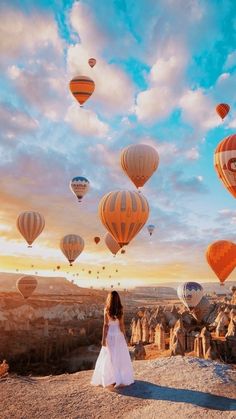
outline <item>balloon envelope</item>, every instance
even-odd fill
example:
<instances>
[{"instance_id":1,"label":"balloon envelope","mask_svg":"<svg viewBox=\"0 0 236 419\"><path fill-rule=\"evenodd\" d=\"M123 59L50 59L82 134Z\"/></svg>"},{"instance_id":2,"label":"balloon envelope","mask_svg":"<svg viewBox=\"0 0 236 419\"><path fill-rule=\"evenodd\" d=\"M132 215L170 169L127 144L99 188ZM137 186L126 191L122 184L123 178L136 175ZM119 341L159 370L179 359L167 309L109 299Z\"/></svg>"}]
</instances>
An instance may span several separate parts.
<instances>
[{"instance_id":1,"label":"balloon envelope","mask_svg":"<svg viewBox=\"0 0 236 419\"><path fill-rule=\"evenodd\" d=\"M88 63L92 69L96 64L96 59L94 58L90 58L88 61Z\"/></svg>"},{"instance_id":2,"label":"balloon envelope","mask_svg":"<svg viewBox=\"0 0 236 419\"><path fill-rule=\"evenodd\" d=\"M66 257L70 263L71 267L73 265L72 264L81 253L83 251L84 247L84 240L79 236L74 234L70 234L63 237L60 242L60 246L61 250Z\"/></svg>"},{"instance_id":3,"label":"balloon envelope","mask_svg":"<svg viewBox=\"0 0 236 419\"><path fill-rule=\"evenodd\" d=\"M22 295L25 299L29 298L36 288L38 283L37 279L33 276L23 276L17 280L16 286L18 290Z\"/></svg>"},{"instance_id":4,"label":"balloon envelope","mask_svg":"<svg viewBox=\"0 0 236 419\"><path fill-rule=\"evenodd\" d=\"M17 219L17 227L19 231L25 239L29 245L30 248L31 246L34 241L40 234L43 230L45 225L45 221L43 216L39 213L34 211L25 211L20 214Z\"/></svg>"},{"instance_id":5,"label":"balloon envelope","mask_svg":"<svg viewBox=\"0 0 236 419\"><path fill-rule=\"evenodd\" d=\"M77 176L72 179L70 183L70 188L71 190L78 199L80 203L86 193L88 192L90 184L88 180L84 177L80 176Z\"/></svg>"},{"instance_id":6,"label":"balloon envelope","mask_svg":"<svg viewBox=\"0 0 236 419\"><path fill-rule=\"evenodd\" d=\"M214 163L215 169L220 179L227 190L236 198L236 133L227 137L220 142L217 147L214 154Z\"/></svg>"},{"instance_id":7,"label":"balloon envelope","mask_svg":"<svg viewBox=\"0 0 236 419\"><path fill-rule=\"evenodd\" d=\"M105 242L109 250L110 250L113 255L116 255L117 253L121 248L121 247L113 237L110 233L106 233L105 238Z\"/></svg>"},{"instance_id":8,"label":"balloon envelope","mask_svg":"<svg viewBox=\"0 0 236 419\"><path fill-rule=\"evenodd\" d=\"M152 235L155 229L155 226L151 224L147 226L148 231L151 237L151 235Z\"/></svg>"},{"instance_id":9,"label":"balloon envelope","mask_svg":"<svg viewBox=\"0 0 236 419\"><path fill-rule=\"evenodd\" d=\"M230 110L230 106L229 105L224 103L221 103L216 106L216 111L218 115L222 118L222 120L226 117Z\"/></svg>"},{"instance_id":10,"label":"balloon envelope","mask_svg":"<svg viewBox=\"0 0 236 419\"><path fill-rule=\"evenodd\" d=\"M188 309L190 309L196 307L202 298L204 294L204 292L203 288L199 283L195 282L185 282L178 287L177 292L179 298Z\"/></svg>"},{"instance_id":11,"label":"balloon envelope","mask_svg":"<svg viewBox=\"0 0 236 419\"><path fill-rule=\"evenodd\" d=\"M154 147L144 144L134 144L136 145L131 145L124 149L121 154L121 165L124 171L135 185L137 188L142 187L157 169L159 164L159 157L158 153Z\"/></svg>"},{"instance_id":12,"label":"balloon envelope","mask_svg":"<svg viewBox=\"0 0 236 419\"><path fill-rule=\"evenodd\" d=\"M86 76L77 76L71 80L69 85L71 93L72 93L81 106L90 98L93 93L95 89L95 85L94 81L90 78Z\"/></svg>"},{"instance_id":13,"label":"balloon envelope","mask_svg":"<svg viewBox=\"0 0 236 419\"><path fill-rule=\"evenodd\" d=\"M222 285L227 278L234 269L236 265L236 246L233 242L222 240L220 240L209 245L206 251L206 255L207 261L210 266L217 276Z\"/></svg>"},{"instance_id":14,"label":"balloon envelope","mask_svg":"<svg viewBox=\"0 0 236 419\"><path fill-rule=\"evenodd\" d=\"M121 247L128 244L139 232L147 221L149 214L149 206L145 197L141 194L135 191L130 191L125 190L121 191L115 191L109 193L102 198L99 204L99 211L100 219L106 228Z\"/></svg>"}]
</instances>

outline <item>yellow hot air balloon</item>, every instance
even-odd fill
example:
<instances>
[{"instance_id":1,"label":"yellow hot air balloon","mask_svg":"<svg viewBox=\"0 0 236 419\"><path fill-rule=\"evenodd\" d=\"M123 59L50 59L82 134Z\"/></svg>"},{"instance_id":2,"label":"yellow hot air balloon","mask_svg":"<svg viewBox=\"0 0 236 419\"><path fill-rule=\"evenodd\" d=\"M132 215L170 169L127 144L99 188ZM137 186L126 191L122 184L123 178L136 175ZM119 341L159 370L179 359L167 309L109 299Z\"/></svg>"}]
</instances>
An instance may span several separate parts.
<instances>
[{"instance_id":1,"label":"yellow hot air balloon","mask_svg":"<svg viewBox=\"0 0 236 419\"><path fill-rule=\"evenodd\" d=\"M122 151L121 156L121 165L124 171L135 185L138 188L143 186L157 169L159 164L159 156L157 150L151 146L144 144L135 144L127 147Z\"/></svg>"},{"instance_id":2,"label":"yellow hot air balloon","mask_svg":"<svg viewBox=\"0 0 236 419\"><path fill-rule=\"evenodd\" d=\"M17 227L18 229L29 245L28 247L33 247L31 246L34 241L44 229L45 223L44 217L39 213L34 211L25 211L20 214L17 219Z\"/></svg>"},{"instance_id":3,"label":"yellow hot air balloon","mask_svg":"<svg viewBox=\"0 0 236 419\"><path fill-rule=\"evenodd\" d=\"M83 251L84 247L84 240L78 235L72 234L68 234L61 239L60 243L60 247L62 251L70 263L70 267L72 264L81 253Z\"/></svg>"},{"instance_id":4,"label":"yellow hot air balloon","mask_svg":"<svg viewBox=\"0 0 236 419\"><path fill-rule=\"evenodd\" d=\"M106 194L101 200L99 204L99 211L100 219L106 228L121 247L128 244L137 234L142 228L148 219L149 213L149 206L145 197L141 193L123 190L121 191L116 191Z\"/></svg>"},{"instance_id":5,"label":"yellow hot air balloon","mask_svg":"<svg viewBox=\"0 0 236 419\"><path fill-rule=\"evenodd\" d=\"M29 298L36 288L38 283L37 279L33 276L23 276L17 280L16 286L18 290L22 295L25 299Z\"/></svg>"},{"instance_id":6,"label":"yellow hot air balloon","mask_svg":"<svg viewBox=\"0 0 236 419\"><path fill-rule=\"evenodd\" d=\"M108 231L105 236L105 242L108 248L114 256L118 253L117 252L122 248Z\"/></svg>"},{"instance_id":7,"label":"yellow hot air balloon","mask_svg":"<svg viewBox=\"0 0 236 419\"><path fill-rule=\"evenodd\" d=\"M71 80L69 85L70 89L71 92L77 101L78 101L81 106L88 100L93 93L95 89L95 85L94 81L90 78L86 76L77 76Z\"/></svg>"}]
</instances>

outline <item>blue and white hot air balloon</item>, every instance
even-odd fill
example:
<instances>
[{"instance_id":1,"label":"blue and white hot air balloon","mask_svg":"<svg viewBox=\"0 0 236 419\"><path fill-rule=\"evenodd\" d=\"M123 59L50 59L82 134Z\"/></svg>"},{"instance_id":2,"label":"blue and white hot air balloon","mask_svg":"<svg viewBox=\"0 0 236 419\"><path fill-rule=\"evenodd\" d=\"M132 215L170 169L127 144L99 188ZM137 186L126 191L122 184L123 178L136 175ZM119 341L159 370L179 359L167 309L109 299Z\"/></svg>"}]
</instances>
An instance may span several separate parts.
<instances>
[{"instance_id":1,"label":"blue and white hot air balloon","mask_svg":"<svg viewBox=\"0 0 236 419\"><path fill-rule=\"evenodd\" d=\"M204 294L204 292L203 288L199 283L195 282L185 282L178 287L177 292L179 298L188 309L191 309L197 306L201 300Z\"/></svg>"},{"instance_id":2,"label":"blue and white hot air balloon","mask_svg":"<svg viewBox=\"0 0 236 419\"><path fill-rule=\"evenodd\" d=\"M155 229L155 225L150 224L150 225L147 226L148 231L150 235L151 237Z\"/></svg>"},{"instance_id":3,"label":"blue and white hot air balloon","mask_svg":"<svg viewBox=\"0 0 236 419\"><path fill-rule=\"evenodd\" d=\"M77 176L72 179L70 183L70 188L71 190L75 195L78 199L80 203L83 197L88 191L90 183L89 182L86 178L81 176Z\"/></svg>"}]
</instances>

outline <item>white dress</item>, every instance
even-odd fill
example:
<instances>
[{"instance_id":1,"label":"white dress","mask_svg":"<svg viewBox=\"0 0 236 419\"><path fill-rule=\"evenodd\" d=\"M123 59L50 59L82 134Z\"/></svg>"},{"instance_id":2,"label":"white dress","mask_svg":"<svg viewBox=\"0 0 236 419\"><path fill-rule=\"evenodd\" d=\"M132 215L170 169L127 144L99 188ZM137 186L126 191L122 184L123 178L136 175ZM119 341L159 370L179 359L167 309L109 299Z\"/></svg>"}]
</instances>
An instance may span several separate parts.
<instances>
[{"instance_id":1,"label":"white dress","mask_svg":"<svg viewBox=\"0 0 236 419\"><path fill-rule=\"evenodd\" d=\"M91 384L98 386L101 385L105 387L115 383L115 387L122 385L131 385L134 381L133 369L130 356L124 334L121 332L118 319L114 320L109 319L109 325L106 342L106 346L102 346L96 363L94 372L92 377Z\"/></svg>"}]
</instances>

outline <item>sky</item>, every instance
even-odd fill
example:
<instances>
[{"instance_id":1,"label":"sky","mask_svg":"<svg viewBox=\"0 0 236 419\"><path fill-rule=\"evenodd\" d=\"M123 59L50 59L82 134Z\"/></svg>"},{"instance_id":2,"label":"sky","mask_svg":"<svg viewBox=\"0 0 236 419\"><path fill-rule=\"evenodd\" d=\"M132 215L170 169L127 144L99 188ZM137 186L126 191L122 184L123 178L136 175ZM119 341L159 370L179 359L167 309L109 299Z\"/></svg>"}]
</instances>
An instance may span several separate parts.
<instances>
[{"instance_id":1,"label":"sky","mask_svg":"<svg viewBox=\"0 0 236 419\"><path fill-rule=\"evenodd\" d=\"M206 262L205 251L210 243L219 240L234 241L236 220L235 201L218 179L213 163L214 149L223 138L235 132L236 126L235 86L236 82L236 3L231 0L158 0L83 0L79 1L53 0L1 1L0 52L1 89L0 118L0 187L0 271L51 274L59 264L61 272L83 284L98 287L119 282L121 287L195 280L200 282L216 280L216 276ZM160 160L159 168L141 190L151 206L148 223L156 226L153 236L149 237L146 226L128 246L125 255L118 255L114 258L106 247L103 238L106 232L98 216L98 203L104 194L117 189L136 189L120 167L120 154L125 146L139 143L149 144L157 149ZM30 250L16 228L16 219L21 211L38 211L45 216L46 226ZM87 75L95 81L95 92L82 109L69 91L69 82L75 75ZM85 248L71 269L59 247L60 238L69 233L79 234L85 240ZM69 189L69 182L75 176L86 176L92 187L80 205ZM223 123L215 111L216 103L230 103L231 111ZM91 69L88 64L89 57L96 57L97 65ZM93 240L94 236L101 236L101 241L97 246ZM108 268L101 273L103 264ZM228 279L235 279L235 272Z\"/></svg>"}]
</instances>

